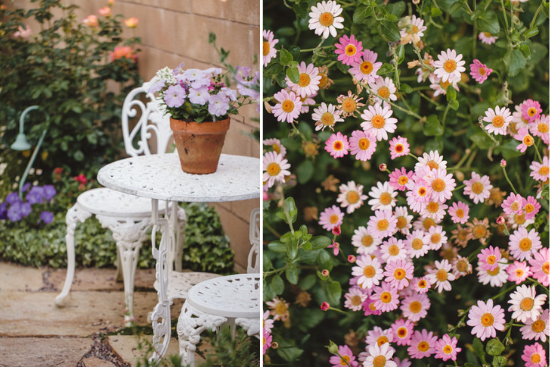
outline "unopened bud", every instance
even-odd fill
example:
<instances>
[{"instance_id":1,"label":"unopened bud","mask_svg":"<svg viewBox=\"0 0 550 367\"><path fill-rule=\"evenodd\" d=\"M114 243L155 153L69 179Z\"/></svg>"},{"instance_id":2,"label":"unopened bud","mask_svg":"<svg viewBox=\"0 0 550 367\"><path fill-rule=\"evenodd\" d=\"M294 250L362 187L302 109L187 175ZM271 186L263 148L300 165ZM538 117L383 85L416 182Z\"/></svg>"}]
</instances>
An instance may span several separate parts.
<instances>
[{"instance_id":1,"label":"unopened bud","mask_svg":"<svg viewBox=\"0 0 550 367\"><path fill-rule=\"evenodd\" d=\"M497 224L502 225L505 223L505 218L503 216L499 216L496 221Z\"/></svg>"},{"instance_id":2,"label":"unopened bud","mask_svg":"<svg viewBox=\"0 0 550 367\"><path fill-rule=\"evenodd\" d=\"M336 226L332 229L332 233L336 236L340 235L341 233L341 228L340 226Z\"/></svg>"},{"instance_id":3,"label":"unopened bud","mask_svg":"<svg viewBox=\"0 0 550 367\"><path fill-rule=\"evenodd\" d=\"M322 274L324 277L328 277L330 273L329 270L325 269L322 270Z\"/></svg>"},{"instance_id":4,"label":"unopened bud","mask_svg":"<svg viewBox=\"0 0 550 367\"><path fill-rule=\"evenodd\" d=\"M380 164L379 167L380 171L386 171L387 169L387 165L384 163Z\"/></svg>"},{"instance_id":5,"label":"unopened bud","mask_svg":"<svg viewBox=\"0 0 550 367\"><path fill-rule=\"evenodd\" d=\"M278 343L276 342L272 342L271 345L271 349L277 349L278 347Z\"/></svg>"},{"instance_id":6,"label":"unopened bud","mask_svg":"<svg viewBox=\"0 0 550 367\"><path fill-rule=\"evenodd\" d=\"M330 307L330 306L327 302L323 302L321 305L321 310L324 311L328 310Z\"/></svg>"},{"instance_id":7,"label":"unopened bud","mask_svg":"<svg viewBox=\"0 0 550 367\"><path fill-rule=\"evenodd\" d=\"M356 259L356 256L354 255L348 255L348 262L353 263L355 263Z\"/></svg>"},{"instance_id":8,"label":"unopened bud","mask_svg":"<svg viewBox=\"0 0 550 367\"><path fill-rule=\"evenodd\" d=\"M500 163L501 168L502 167L506 167L507 163L506 160L502 159Z\"/></svg>"}]
</instances>

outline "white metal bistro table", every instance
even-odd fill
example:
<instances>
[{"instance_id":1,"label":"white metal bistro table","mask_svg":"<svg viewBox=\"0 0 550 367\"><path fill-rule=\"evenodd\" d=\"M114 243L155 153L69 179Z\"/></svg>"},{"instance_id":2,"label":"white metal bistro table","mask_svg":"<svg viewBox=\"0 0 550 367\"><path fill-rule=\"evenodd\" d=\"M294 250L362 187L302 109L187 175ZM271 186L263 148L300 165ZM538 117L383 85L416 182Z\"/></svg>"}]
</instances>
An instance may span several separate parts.
<instances>
[{"instance_id":1,"label":"white metal bistro table","mask_svg":"<svg viewBox=\"0 0 550 367\"><path fill-rule=\"evenodd\" d=\"M100 168L97 179L102 185L111 189L138 196L152 199L152 246L153 256L156 260L156 275L158 302L152 313L154 358L161 358L167 350L171 334L171 323L169 289L169 280L171 271L168 266L167 255L168 251L175 243L176 210L177 206L176 202L220 202L245 200L259 198L261 191L260 160L257 158L222 154L215 173L202 175L188 174L182 171L177 153L133 157L117 161ZM163 217L159 215L158 200L166 201L167 209ZM156 233L161 228L162 237L158 247L155 240Z\"/></svg>"}]
</instances>

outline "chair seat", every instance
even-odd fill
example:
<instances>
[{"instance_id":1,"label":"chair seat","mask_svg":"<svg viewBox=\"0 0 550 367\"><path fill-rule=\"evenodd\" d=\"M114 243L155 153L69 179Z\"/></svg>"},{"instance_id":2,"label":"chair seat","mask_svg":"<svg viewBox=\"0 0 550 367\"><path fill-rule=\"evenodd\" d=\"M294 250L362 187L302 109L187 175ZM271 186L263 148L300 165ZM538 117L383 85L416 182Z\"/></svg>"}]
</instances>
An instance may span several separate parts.
<instances>
[{"instance_id":1,"label":"chair seat","mask_svg":"<svg viewBox=\"0 0 550 367\"><path fill-rule=\"evenodd\" d=\"M261 274L238 274L236 275L226 276L210 279L196 285L189 290L186 302L191 306L197 310L218 316L238 318L259 318L261 303L260 284Z\"/></svg>"},{"instance_id":2,"label":"chair seat","mask_svg":"<svg viewBox=\"0 0 550 367\"><path fill-rule=\"evenodd\" d=\"M102 215L111 217L132 218L145 218L151 216L152 206L151 199L147 198L139 197L105 188L96 188L85 192L79 195L77 199L78 204L85 210L96 215ZM165 209L163 205L159 205L159 212L163 213Z\"/></svg>"},{"instance_id":3,"label":"chair seat","mask_svg":"<svg viewBox=\"0 0 550 367\"><path fill-rule=\"evenodd\" d=\"M194 286L204 281L218 277L222 275L212 273L200 272L181 272L171 271L169 277L167 295L170 302L177 298L187 299L189 290ZM155 290L159 291L158 286L158 281L155 281L154 286Z\"/></svg>"}]
</instances>

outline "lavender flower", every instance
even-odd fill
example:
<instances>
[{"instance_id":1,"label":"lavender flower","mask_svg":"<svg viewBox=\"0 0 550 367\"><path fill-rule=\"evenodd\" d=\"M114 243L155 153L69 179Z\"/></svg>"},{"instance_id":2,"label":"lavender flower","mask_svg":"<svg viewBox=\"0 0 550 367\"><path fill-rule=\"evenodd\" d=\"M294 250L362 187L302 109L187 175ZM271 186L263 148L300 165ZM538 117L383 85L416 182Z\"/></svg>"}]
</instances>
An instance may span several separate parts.
<instances>
[{"instance_id":1,"label":"lavender flower","mask_svg":"<svg viewBox=\"0 0 550 367\"><path fill-rule=\"evenodd\" d=\"M52 212L47 211L43 211L40 216L40 219L46 224L48 224L52 222L54 217Z\"/></svg>"},{"instance_id":2,"label":"lavender flower","mask_svg":"<svg viewBox=\"0 0 550 367\"><path fill-rule=\"evenodd\" d=\"M165 81L163 80L159 80L150 85L147 91L149 93L154 93L158 92L163 89L165 85Z\"/></svg>"},{"instance_id":3,"label":"lavender flower","mask_svg":"<svg viewBox=\"0 0 550 367\"><path fill-rule=\"evenodd\" d=\"M21 211L21 206L22 206L21 202L17 202L13 204L12 204L8 210L7 211L7 216L10 221L15 222L20 221L23 217L23 215Z\"/></svg>"},{"instance_id":4,"label":"lavender flower","mask_svg":"<svg viewBox=\"0 0 550 367\"><path fill-rule=\"evenodd\" d=\"M5 200L8 203L12 205L14 205L15 203L19 203L22 202L18 194L19 193L13 192L12 193L8 194Z\"/></svg>"},{"instance_id":5,"label":"lavender flower","mask_svg":"<svg viewBox=\"0 0 550 367\"><path fill-rule=\"evenodd\" d=\"M23 186L22 191L22 192L26 192L29 188L30 187L30 183L27 183Z\"/></svg>"},{"instance_id":6,"label":"lavender flower","mask_svg":"<svg viewBox=\"0 0 550 367\"><path fill-rule=\"evenodd\" d=\"M183 77L188 81L194 81L199 79L203 79L209 76L203 71L198 69L188 69L183 73Z\"/></svg>"},{"instance_id":7,"label":"lavender flower","mask_svg":"<svg viewBox=\"0 0 550 367\"><path fill-rule=\"evenodd\" d=\"M176 76L179 74L182 74L184 71L183 66L184 68L185 62L181 62L173 71L173 75Z\"/></svg>"},{"instance_id":8,"label":"lavender flower","mask_svg":"<svg viewBox=\"0 0 550 367\"><path fill-rule=\"evenodd\" d=\"M194 81L190 84L191 88L193 88L197 89L205 86L209 86L210 84L210 78L207 76L203 77L205 78L198 79Z\"/></svg>"},{"instance_id":9,"label":"lavender flower","mask_svg":"<svg viewBox=\"0 0 550 367\"><path fill-rule=\"evenodd\" d=\"M226 87L224 87L220 90L232 101L236 101L237 99L237 91Z\"/></svg>"},{"instance_id":10,"label":"lavender flower","mask_svg":"<svg viewBox=\"0 0 550 367\"><path fill-rule=\"evenodd\" d=\"M209 96L208 88L207 87L203 87L198 89L191 88L189 91L189 99L191 103L195 104L204 105L208 102Z\"/></svg>"},{"instance_id":11,"label":"lavender flower","mask_svg":"<svg viewBox=\"0 0 550 367\"><path fill-rule=\"evenodd\" d=\"M42 203L43 201L44 195L44 191L42 187L38 186L33 186L26 196L26 200L29 204L33 204Z\"/></svg>"},{"instance_id":12,"label":"lavender flower","mask_svg":"<svg viewBox=\"0 0 550 367\"><path fill-rule=\"evenodd\" d=\"M51 200L57 193L53 185L44 185L43 188L44 197L47 201L51 201Z\"/></svg>"},{"instance_id":13,"label":"lavender flower","mask_svg":"<svg viewBox=\"0 0 550 367\"><path fill-rule=\"evenodd\" d=\"M208 110L211 115L219 117L224 116L227 112L229 108L229 98L223 93L221 92L217 94L210 96Z\"/></svg>"},{"instance_id":14,"label":"lavender flower","mask_svg":"<svg viewBox=\"0 0 550 367\"><path fill-rule=\"evenodd\" d=\"M21 212L24 217L26 217L30 214L32 209L31 208L31 204L27 202L25 202L21 204Z\"/></svg>"},{"instance_id":15,"label":"lavender flower","mask_svg":"<svg viewBox=\"0 0 550 367\"><path fill-rule=\"evenodd\" d=\"M7 215L7 202L3 202L1 203L0 204L0 220L4 220L8 218Z\"/></svg>"},{"instance_id":16,"label":"lavender flower","mask_svg":"<svg viewBox=\"0 0 550 367\"><path fill-rule=\"evenodd\" d=\"M184 102L186 96L186 92L185 91L181 86L177 85L173 85L169 87L165 93L164 99L168 107L180 107Z\"/></svg>"}]
</instances>

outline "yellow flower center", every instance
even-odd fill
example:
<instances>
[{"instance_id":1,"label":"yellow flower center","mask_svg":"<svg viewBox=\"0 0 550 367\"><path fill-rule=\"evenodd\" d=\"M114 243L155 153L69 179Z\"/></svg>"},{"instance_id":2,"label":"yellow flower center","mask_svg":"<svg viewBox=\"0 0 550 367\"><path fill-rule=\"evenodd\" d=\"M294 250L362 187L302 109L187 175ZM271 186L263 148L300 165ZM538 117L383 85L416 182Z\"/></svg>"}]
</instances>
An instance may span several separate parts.
<instances>
[{"instance_id":1,"label":"yellow flower center","mask_svg":"<svg viewBox=\"0 0 550 367\"><path fill-rule=\"evenodd\" d=\"M528 115L531 117L536 115L537 111L538 110L534 107L532 107L528 109Z\"/></svg>"},{"instance_id":2,"label":"yellow flower center","mask_svg":"<svg viewBox=\"0 0 550 367\"><path fill-rule=\"evenodd\" d=\"M369 278L373 278L376 274L376 270L373 265L368 265L363 269L363 273L365 277Z\"/></svg>"},{"instance_id":3,"label":"yellow flower center","mask_svg":"<svg viewBox=\"0 0 550 367\"><path fill-rule=\"evenodd\" d=\"M539 174L542 176L547 176L550 172L550 168L547 166L542 166L539 170Z\"/></svg>"},{"instance_id":4,"label":"yellow flower center","mask_svg":"<svg viewBox=\"0 0 550 367\"><path fill-rule=\"evenodd\" d=\"M473 193L477 194L478 195L482 193L484 189L484 185L482 183L478 181L479 182L474 182L471 187Z\"/></svg>"},{"instance_id":5,"label":"yellow flower center","mask_svg":"<svg viewBox=\"0 0 550 367\"><path fill-rule=\"evenodd\" d=\"M501 116L495 116L492 121L492 125L497 128L501 128L504 124L505 122L504 118Z\"/></svg>"},{"instance_id":6,"label":"yellow flower center","mask_svg":"<svg viewBox=\"0 0 550 367\"><path fill-rule=\"evenodd\" d=\"M419 196L422 197L426 196L427 192L428 193L427 189L423 186L421 186L417 191Z\"/></svg>"},{"instance_id":7,"label":"yellow flower center","mask_svg":"<svg viewBox=\"0 0 550 367\"><path fill-rule=\"evenodd\" d=\"M387 98L386 99L390 97L390 91L388 87L384 86L383 86L378 89L378 95L383 98Z\"/></svg>"},{"instance_id":8,"label":"yellow flower center","mask_svg":"<svg viewBox=\"0 0 550 367\"><path fill-rule=\"evenodd\" d=\"M346 55L350 56L354 56L356 54L357 50L355 46L351 44L350 44L346 46L345 51Z\"/></svg>"},{"instance_id":9,"label":"yellow flower center","mask_svg":"<svg viewBox=\"0 0 550 367\"><path fill-rule=\"evenodd\" d=\"M525 217L525 213L524 213L520 215L516 214L514 216L514 222L519 225L523 225L526 221Z\"/></svg>"},{"instance_id":10,"label":"yellow flower center","mask_svg":"<svg viewBox=\"0 0 550 367\"><path fill-rule=\"evenodd\" d=\"M409 179L407 176L403 175L401 176L400 176L398 180L398 184L402 186L406 185L408 183Z\"/></svg>"},{"instance_id":11,"label":"yellow flower center","mask_svg":"<svg viewBox=\"0 0 550 367\"><path fill-rule=\"evenodd\" d=\"M397 144L396 144L394 148L395 152L400 154L401 153L404 151L404 145L400 143L399 143Z\"/></svg>"},{"instance_id":12,"label":"yellow flower center","mask_svg":"<svg viewBox=\"0 0 550 367\"><path fill-rule=\"evenodd\" d=\"M487 70L486 69L485 67L479 67L478 69L478 73L483 76L484 75L485 75Z\"/></svg>"},{"instance_id":13,"label":"yellow flower center","mask_svg":"<svg viewBox=\"0 0 550 367\"><path fill-rule=\"evenodd\" d=\"M486 260L489 265L492 265L496 263L497 259L495 255L489 255Z\"/></svg>"},{"instance_id":14,"label":"yellow flower center","mask_svg":"<svg viewBox=\"0 0 550 367\"><path fill-rule=\"evenodd\" d=\"M439 269L436 274L436 277L438 281L443 282L447 281L448 276L448 272L444 269Z\"/></svg>"},{"instance_id":15,"label":"yellow flower center","mask_svg":"<svg viewBox=\"0 0 550 367\"><path fill-rule=\"evenodd\" d=\"M349 113L353 113L356 109L357 105L356 101L352 98L350 97L346 97L342 103L342 110L345 112Z\"/></svg>"},{"instance_id":16,"label":"yellow flower center","mask_svg":"<svg viewBox=\"0 0 550 367\"><path fill-rule=\"evenodd\" d=\"M279 164L274 162L270 163L269 163L266 169L267 173L271 176L276 176L281 172L281 168Z\"/></svg>"},{"instance_id":17,"label":"yellow flower center","mask_svg":"<svg viewBox=\"0 0 550 367\"><path fill-rule=\"evenodd\" d=\"M383 355L377 355L373 360L373 367L384 367L386 364L386 357Z\"/></svg>"},{"instance_id":18,"label":"yellow flower center","mask_svg":"<svg viewBox=\"0 0 550 367\"><path fill-rule=\"evenodd\" d=\"M429 212L433 214L433 213L437 213L439 209L439 204L435 202L431 201L426 207Z\"/></svg>"},{"instance_id":19,"label":"yellow flower center","mask_svg":"<svg viewBox=\"0 0 550 367\"><path fill-rule=\"evenodd\" d=\"M439 168L439 164L435 161L433 160L426 162L426 165L430 167L430 169L437 169Z\"/></svg>"},{"instance_id":20,"label":"yellow flower center","mask_svg":"<svg viewBox=\"0 0 550 367\"><path fill-rule=\"evenodd\" d=\"M452 73L453 72L457 69L457 62L451 59L446 60L443 65L444 70L448 73Z\"/></svg>"},{"instance_id":21,"label":"yellow flower center","mask_svg":"<svg viewBox=\"0 0 550 367\"><path fill-rule=\"evenodd\" d=\"M449 345L445 345L444 349L443 347L443 352L446 354L451 354L453 350L453 348Z\"/></svg>"},{"instance_id":22,"label":"yellow flower center","mask_svg":"<svg viewBox=\"0 0 550 367\"><path fill-rule=\"evenodd\" d=\"M422 306L421 302L417 301L414 301L410 303L409 308L410 311L415 314L420 312L422 310Z\"/></svg>"},{"instance_id":23,"label":"yellow flower center","mask_svg":"<svg viewBox=\"0 0 550 367\"><path fill-rule=\"evenodd\" d=\"M529 298L525 297L520 303L520 306L521 310L526 311L530 311L533 309L534 305L534 300L533 298Z\"/></svg>"},{"instance_id":24,"label":"yellow flower center","mask_svg":"<svg viewBox=\"0 0 550 367\"><path fill-rule=\"evenodd\" d=\"M390 292L386 291L381 294L380 299L383 303L390 303L392 300L392 296Z\"/></svg>"},{"instance_id":25,"label":"yellow flower center","mask_svg":"<svg viewBox=\"0 0 550 367\"><path fill-rule=\"evenodd\" d=\"M457 234L457 238L461 241L466 241L468 237L469 232L465 229L461 229L463 230L459 230Z\"/></svg>"},{"instance_id":26,"label":"yellow flower center","mask_svg":"<svg viewBox=\"0 0 550 367\"><path fill-rule=\"evenodd\" d=\"M377 224L377 229L380 231L384 231L388 229L389 227L389 221L386 219L381 219Z\"/></svg>"},{"instance_id":27,"label":"yellow flower center","mask_svg":"<svg viewBox=\"0 0 550 367\"><path fill-rule=\"evenodd\" d=\"M379 337L378 336L377 343L379 347L383 345L384 344L389 342L389 339L384 335L383 335Z\"/></svg>"},{"instance_id":28,"label":"yellow flower center","mask_svg":"<svg viewBox=\"0 0 550 367\"><path fill-rule=\"evenodd\" d=\"M434 220L430 218L426 218L423 222L423 226L425 231L428 231L432 226L436 226L436 224Z\"/></svg>"},{"instance_id":29,"label":"yellow flower center","mask_svg":"<svg viewBox=\"0 0 550 367\"><path fill-rule=\"evenodd\" d=\"M523 269L516 269L516 275L519 279L520 278L522 277L524 273Z\"/></svg>"},{"instance_id":30,"label":"yellow flower center","mask_svg":"<svg viewBox=\"0 0 550 367\"><path fill-rule=\"evenodd\" d=\"M510 207L513 211L518 211L520 207L520 203L518 201L514 201Z\"/></svg>"},{"instance_id":31,"label":"yellow flower center","mask_svg":"<svg viewBox=\"0 0 550 367\"><path fill-rule=\"evenodd\" d=\"M269 42L265 41L263 41L263 56L267 56L269 54L270 50L270 46Z\"/></svg>"},{"instance_id":32,"label":"yellow flower center","mask_svg":"<svg viewBox=\"0 0 550 367\"><path fill-rule=\"evenodd\" d=\"M324 88L328 81L328 75L327 75L323 73L319 73L319 77L320 75L321 77L319 84L319 88Z\"/></svg>"},{"instance_id":33,"label":"yellow flower center","mask_svg":"<svg viewBox=\"0 0 550 367\"><path fill-rule=\"evenodd\" d=\"M370 247L373 244L374 240L372 236L370 235L364 235L361 240L362 246L366 247Z\"/></svg>"},{"instance_id":34,"label":"yellow flower center","mask_svg":"<svg viewBox=\"0 0 550 367\"><path fill-rule=\"evenodd\" d=\"M392 197L390 193L386 192L385 192L381 194L379 199L381 204L385 206L390 205L392 201Z\"/></svg>"},{"instance_id":35,"label":"yellow flower center","mask_svg":"<svg viewBox=\"0 0 550 367\"><path fill-rule=\"evenodd\" d=\"M278 154L280 154L281 150L280 146L276 144L272 145L274 151Z\"/></svg>"},{"instance_id":36,"label":"yellow flower center","mask_svg":"<svg viewBox=\"0 0 550 367\"><path fill-rule=\"evenodd\" d=\"M405 278L406 274L405 270L402 268L397 268L394 272L394 278L399 281Z\"/></svg>"},{"instance_id":37,"label":"yellow flower center","mask_svg":"<svg viewBox=\"0 0 550 367\"><path fill-rule=\"evenodd\" d=\"M370 147L370 143L369 139L365 138L360 138L358 142L358 145L360 149L364 151L368 149Z\"/></svg>"},{"instance_id":38,"label":"yellow flower center","mask_svg":"<svg viewBox=\"0 0 550 367\"><path fill-rule=\"evenodd\" d=\"M494 323L494 316L490 313L486 313L484 314L483 314L480 320L482 326L487 327L492 326Z\"/></svg>"},{"instance_id":39,"label":"yellow flower center","mask_svg":"<svg viewBox=\"0 0 550 367\"><path fill-rule=\"evenodd\" d=\"M349 204L354 204L358 202L360 198L360 195L355 191L349 191L346 196L346 198Z\"/></svg>"},{"instance_id":40,"label":"yellow flower center","mask_svg":"<svg viewBox=\"0 0 550 367\"><path fill-rule=\"evenodd\" d=\"M416 25L413 25L411 28L412 33L418 33L419 29Z\"/></svg>"},{"instance_id":41,"label":"yellow flower center","mask_svg":"<svg viewBox=\"0 0 550 367\"><path fill-rule=\"evenodd\" d=\"M543 332L546 326L546 323L542 320L540 319L532 323L531 327L532 329L535 333L539 333Z\"/></svg>"},{"instance_id":42,"label":"yellow flower center","mask_svg":"<svg viewBox=\"0 0 550 367\"><path fill-rule=\"evenodd\" d=\"M530 146L534 144L534 140L531 135L527 134L523 139L523 144L527 146Z\"/></svg>"},{"instance_id":43,"label":"yellow flower center","mask_svg":"<svg viewBox=\"0 0 550 367\"><path fill-rule=\"evenodd\" d=\"M301 87L307 87L310 83L311 79L308 73L301 73L299 77L299 80L298 85Z\"/></svg>"},{"instance_id":44,"label":"yellow flower center","mask_svg":"<svg viewBox=\"0 0 550 367\"><path fill-rule=\"evenodd\" d=\"M530 358L532 363L537 364L539 364L541 361L541 357L539 353L535 353L533 354L532 354Z\"/></svg>"},{"instance_id":45,"label":"yellow flower center","mask_svg":"<svg viewBox=\"0 0 550 367\"><path fill-rule=\"evenodd\" d=\"M321 117L321 121L323 125L327 126L331 126L334 124L335 120L334 116L333 114L329 112L325 112Z\"/></svg>"},{"instance_id":46,"label":"yellow flower center","mask_svg":"<svg viewBox=\"0 0 550 367\"><path fill-rule=\"evenodd\" d=\"M418 250L422 249L422 248L424 244L422 240L418 238L415 238L412 242L412 244L411 245L414 250Z\"/></svg>"},{"instance_id":47,"label":"yellow flower center","mask_svg":"<svg viewBox=\"0 0 550 367\"><path fill-rule=\"evenodd\" d=\"M550 262L544 262L543 265L542 269L545 274L549 274L550 268Z\"/></svg>"},{"instance_id":48,"label":"yellow flower center","mask_svg":"<svg viewBox=\"0 0 550 367\"><path fill-rule=\"evenodd\" d=\"M427 287L427 282L424 280L420 280L417 285L418 285L418 288L423 289Z\"/></svg>"},{"instance_id":49,"label":"yellow flower center","mask_svg":"<svg viewBox=\"0 0 550 367\"><path fill-rule=\"evenodd\" d=\"M446 185L444 180L440 178L436 178L432 183L432 187L434 191L439 192L445 191Z\"/></svg>"},{"instance_id":50,"label":"yellow flower center","mask_svg":"<svg viewBox=\"0 0 550 367\"><path fill-rule=\"evenodd\" d=\"M350 357L346 355L341 357L340 365L343 366L349 366Z\"/></svg>"},{"instance_id":51,"label":"yellow flower center","mask_svg":"<svg viewBox=\"0 0 550 367\"><path fill-rule=\"evenodd\" d=\"M339 216L336 214L332 214L329 218L329 222L332 224L334 224L338 223L339 219Z\"/></svg>"},{"instance_id":52,"label":"yellow flower center","mask_svg":"<svg viewBox=\"0 0 550 367\"><path fill-rule=\"evenodd\" d=\"M461 260L457 262L457 268L460 272L465 273L467 272L469 267L467 261L463 260Z\"/></svg>"},{"instance_id":53,"label":"yellow flower center","mask_svg":"<svg viewBox=\"0 0 550 367\"><path fill-rule=\"evenodd\" d=\"M486 228L482 225L477 225L473 228L472 232L474 236L476 239L480 239L485 237L487 233L487 228Z\"/></svg>"},{"instance_id":54,"label":"yellow flower center","mask_svg":"<svg viewBox=\"0 0 550 367\"><path fill-rule=\"evenodd\" d=\"M295 106L293 101L287 99L282 102L282 106L281 106L284 112L289 113L293 111Z\"/></svg>"},{"instance_id":55,"label":"yellow flower center","mask_svg":"<svg viewBox=\"0 0 550 367\"><path fill-rule=\"evenodd\" d=\"M435 233L433 234L432 234L431 238L431 242L435 244L439 243L441 240L441 235L439 233Z\"/></svg>"},{"instance_id":56,"label":"yellow flower center","mask_svg":"<svg viewBox=\"0 0 550 367\"><path fill-rule=\"evenodd\" d=\"M357 295L353 296L351 300L351 304L354 306L357 306L361 304L362 302L361 297Z\"/></svg>"},{"instance_id":57,"label":"yellow flower center","mask_svg":"<svg viewBox=\"0 0 550 367\"><path fill-rule=\"evenodd\" d=\"M334 20L334 16L329 12L325 12L321 14L319 18L319 23L323 26L328 27L332 25Z\"/></svg>"},{"instance_id":58,"label":"yellow flower center","mask_svg":"<svg viewBox=\"0 0 550 367\"><path fill-rule=\"evenodd\" d=\"M549 127L548 125L543 123L539 123L537 126L538 131L542 133L548 133L549 129Z\"/></svg>"},{"instance_id":59,"label":"yellow flower center","mask_svg":"<svg viewBox=\"0 0 550 367\"><path fill-rule=\"evenodd\" d=\"M397 332L397 336L400 338L405 338L408 334L408 332L407 328L403 327L400 327Z\"/></svg>"},{"instance_id":60,"label":"yellow flower center","mask_svg":"<svg viewBox=\"0 0 550 367\"><path fill-rule=\"evenodd\" d=\"M421 341L418 345L417 347L418 351L422 352L426 352L428 351L430 347L427 341Z\"/></svg>"},{"instance_id":61,"label":"yellow flower center","mask_svg":"<svg viewBox=\"0 0 550 367\"><path fill-rule=\"evenodd\" d=\"M383 128L385 124L385 119L383 116L379 115L374 115L371 120L371 123L374 128L379 129Z\"/></svg>"},{"instance_id":62,"label":"yellow flower center","mask_svg":"<svg viewBox=\"0 0 550 367\"><path fill-rule=\"evenodd\" d=\"M399 255L400 251L400 249L397 245L393 244L388 248L388 252L391 256L395 256Z\"/></svg>"},{"instance_id":63,"label":"yellow flower center","mask_svg":"<svg viewBox=\"0 0 550 367\"><path fill-rule=\"evenodd\" d=\"M491 33L487 32L484 32L484 35L487 37L492 37Z\"/></svg>"},{"instance_id":64,"label":"yellow flower center","mask_svg":"<svg viewBox=\"0 0 550 367\"><path fill-rule=\"evenodd\" d=\"M487 271L487 275L488 274L492 276L495 276L499 274L500 270L500 268L498 265L494 270L490 271L490 270Z\"/></svg>"},{"instance_id":65,"label":"yellow flower center","mask_svg":"<svg viewBox=\"0 0 550 367\"><path fill-rule=\"evenodd\" d=\"M342 142L338 140L333 143L333 149L336 151L344 150L343 149L344 146Z\"/></svg>"},{"instance_id":66,"label":"yellow flower center","mask_svg":"<svg viewBox=\"0 0 550 367\"><path fill-rule=\"evenodd\" d=\"M441 88L445 90L446 92L447 88L451 85L451 82L449 81L441 81L440 84Z\"/></svg>"},{"instance_id":67,"label":"yellow flower center","mask_svg":"<svg viewBox=\"0 0 550 367\"><path fill-rule=\"evenodd\" d=\"M519 248L523 251L527 251L531 250L532 246L532 241L531 239L526 237L519 241Z\"/></svg>"},{"instance_id":68,"label":"yellow flower center","mask_svg":"<svg viewBox=\"0 0 550 367\"><path fill-rule=\"evenodd\" d=\"M365 74L369 75L373 70L373 64L369 61L365 61L360 64L360 71L364 74Z\"/></svg>"},{"instance_id":69,"label":"yellow flower center","mask_svg":"<svg viewBox=\"0 0 550 367\"><path fill-rule=\"evenodd\" d=\"M455 213L456 216L460 218L463 218L465 214L463 209L459 208L461 209L457 209Z\"/></svg>"},{"instance_id":70,"label":"yellow flower center","mask_svg":"<svg viewBox=\"0 0 550 367\"><path fill-rule=\"evenodd\" d=\"M397 222L396 227L400 229L402 229L406 227L407 225L407 221L405 217L401 216L400 215L397 219Z\"/></svg>"},{"instance_id":71,"label":"yellow flower center","mask_svg":"<svg viewBox=\"0 0 550 367\"><path fill-rule=\"evenodd\" d=\"M278 315L282 315L286 313L287 312L287 308L285 304L281 302L280 302L276 305L275 310L275 311Z\"/></svg>"}]
</instances>

